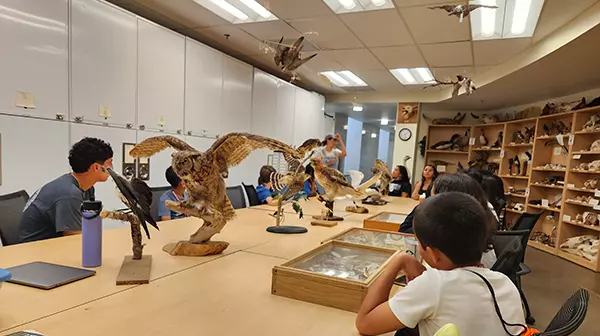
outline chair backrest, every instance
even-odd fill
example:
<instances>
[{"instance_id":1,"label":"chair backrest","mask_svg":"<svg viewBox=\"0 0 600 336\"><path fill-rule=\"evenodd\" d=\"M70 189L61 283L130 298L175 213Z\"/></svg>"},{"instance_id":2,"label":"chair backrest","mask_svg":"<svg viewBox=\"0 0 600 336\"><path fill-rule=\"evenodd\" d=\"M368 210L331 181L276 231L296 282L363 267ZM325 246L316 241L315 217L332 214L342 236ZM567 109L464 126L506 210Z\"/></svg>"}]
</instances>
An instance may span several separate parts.
<instances>
[{"instance_id":1,"label":"chair backrest","mask_svg":"<svg viewBox=\"0 0 600 336\"><path fill-rule=\"evenodd\" d=\"M157 187L151 188L152 194L151 214L156 221L160 220L159 216L158 215L158 209L160 198L165 192L171 189L170 185L165 187Z\"/></svg>"},{"instance_id":2,"label":"chair backrest","mask_svg":"<svg viewBox=\"0 0 600 336\"><path fill-rule=\"evenodd\" d=\"M227 196L235 209L245 208L246 207L246 203L244 193L242 186L235 186L233 187L228 187L226 188L226 192Z\"/></svg>"},{"instance_id":3,"label":"chair backrest","mask_svg":"<svg viewBox=\"0 0 600 336\"><path fill-rule=\"evenodd\" d=\"M583 289L579 289L566 301L551 321L547 328L539 335L550 336L564 336L572 334L583 322L586 316L589 298L589 294L587 290Z\"/></svg>"},{"instance_id":4,"label":"chair backrest","mask_svg":"<svg viewBox=\"0 0 600 336\"><path fill-rule=\"evenodd\" d=\"M522 258L521 262L523 262L524 255L526 250L530 234L530 230L512 230L510 231L498 231L497 230L495 240L499 236L513 236L520 237L521 241L522 249Z\"/></svg>"},{"instance_id":5,"label":"chair backrest","mask_svg":"<svg viewBox=\"0 0 600 336\"><path fill-rule=\"evenodd\" d=\"M494 239L494 249L498 259L490 269L504 274L511 279L514 279L519 268L519 263L520 263L523 250L522 245L522 237L518 235L496 235Z\"/></svg>"},{"instance_id":6,"label":"chair backrest","mask_svg":"<svg viewBox=\"0 0 600 336\"><path fill-rule=\"evenodd\" d=\"M350 181L349 181L354 188L358 188L364 177L364 175L362 172L355 170L349 170L348 173L349 174L351 178Z\"/></svg>"},{"instance_id":7,"label":"chair backrest","mask_svg":"<svg viewBox=\"0 0 600 336\"><path fill-rule=\"evenodd\" d=\"M19 227L24 208L29 199L29 195L24 189L10 194L0 196L0 229L3 245L11 245L19 243Z\"/></svg>"},{"instance_id":8,"label":"chair backrest","mask_svg":"<svg viewBox=\"0 0 600 336\"><path fill-rule=\"evenodd\" d=\"M252 206L261 205L261 202L260 202L254 186L252 185L247 185L243 183L242 184L248 198L249 204L249 206Z\"/></svg>"},{"instance_id":9,"label":"chair backrest","mask_svg":"<svg viewBox=\"0 0 600 336\"><path fill-rule=\"evenodd\" d=\"M531 231L541 216L543 212L539 212L541 213L525 213L521 214L515 223L512 229L513 230L527 230Z\"/></svg>"}]
</instances>

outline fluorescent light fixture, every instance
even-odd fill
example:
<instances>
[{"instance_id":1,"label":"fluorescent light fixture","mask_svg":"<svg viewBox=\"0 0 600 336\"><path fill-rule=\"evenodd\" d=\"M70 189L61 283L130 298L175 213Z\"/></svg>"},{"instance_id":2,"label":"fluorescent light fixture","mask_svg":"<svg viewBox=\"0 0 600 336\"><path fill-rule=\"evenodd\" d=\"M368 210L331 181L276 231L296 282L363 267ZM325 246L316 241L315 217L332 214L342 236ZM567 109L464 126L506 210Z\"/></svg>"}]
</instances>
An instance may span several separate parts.
<instances>
[{"instance_id":1,"label":"fluorescent light fixture","mask_svg":"<svg viewBox=\"0 0 600 336\"><path fill-rule=\"evenodd\" d=\"M482 40L531 37L534 34L541 11L544 4L544 0L470 0L469 4L479 4L497 6L497 9L481 8L474 11L469 15L471 22L471 31L473 40Z\"/></svg>"},{"instance_id":2,"label":"fluorescent light fixture","mask_svg":"<svg viewBox=\"0 0 600 336\"><path fill-rule=\"evenodd\" d=\"M365 135L363 134L366 134L366 130L362 130L361 133L361 134Z\"/></svg>"},{"instance_id":3,"label":"fluorescent light fixture","mask_svg":"<svg viewBox=\"0 0 600 336\"><path fill-rule=\"evenodd\" d=\"M371 133L371 138L377 138L377 134L375 133Z\"/></svg>"},{"instance_id":4,"label":"fluorescent light fixture","mask_svg":"<svg viewBox=\"0 0 600 336\"><path fill-rule=\"evenodd\" d=\"M349 13L376 10L386 9L390 9L394 8L393 0L323 0L331 10L337 14Z\"/></svg>"},{"instance_id":5,"label":"fluorescent light fixture","mask_svg":"<svg viewBox=\"0 0 600 336\"><path fill-rule=\"evenodd\" d=\"M241 20L247 20L249 17L244 13L240 10L232 5L228 2L224 0L209 0L224 10Z\"/></svg>"},{"instance_id":6,"label":"fluorescent light fixture","mask_svg":"<svg viewBox=\"0 0 600 336\"><path fill-rule=\"evenodd\" d=\"M273 14L270 12L257 2L253 0L240 0L242 3L251 9L262 17L266 19L270 18Z\"/></svg>"},{"instance_id":7,"label":"fluorescent light fixture","mask_svg":"<svg viewBox=\"0 0 600 336\"><path fill-rule=\"evenodd\" d=\"M348 125L344 125L343 128L345 130L349 129L348 128Z\"/></svg>"},{"instance_id":8,"label":"fluorescent light fixture","mask_svg":"<svg viewBox=\"0 0 600 336\"><path fill-rule=\"evenodd\" d=\"M342 87L356 87L367 86L369 85L352 72L348 70L344 70L340 71L327 71L319 73L324 76L337 86Z\"/></svg>"},{"instance_id":9,"label":"fluorescent light fixture","mask_svg":"<svg viewBox=\"0 0 600 336\"><path fill-rule=\"evenodd\" d=\"M354 110L352 111L358 112L362 112L364 108L363 107L362 105L354 105L352 109Z\"/></svg>"},{"instance_id":10,"label":"fluorescent light fixture","mask_svg":"<svg viewBox=\"0 0 600 336\"><path fill-rule=\"evenodd\" d=\"M386 118L382 118L380 124L384 126L388 125L389 124L389 120Z\"/></svg>"},{"instance_id":11,"label":"fluorescent light fixture","mask_svg":"<svg viewBox=\"0 0 600 336\"><path fill-rule=\"evenodd\" d=\"M431 72L428 68L424 68L403 68L393 69L389 70L394 76L398 81L404 85L420 85L428 83L434 80L434 78Z\"/></svg>"}]
</instances>

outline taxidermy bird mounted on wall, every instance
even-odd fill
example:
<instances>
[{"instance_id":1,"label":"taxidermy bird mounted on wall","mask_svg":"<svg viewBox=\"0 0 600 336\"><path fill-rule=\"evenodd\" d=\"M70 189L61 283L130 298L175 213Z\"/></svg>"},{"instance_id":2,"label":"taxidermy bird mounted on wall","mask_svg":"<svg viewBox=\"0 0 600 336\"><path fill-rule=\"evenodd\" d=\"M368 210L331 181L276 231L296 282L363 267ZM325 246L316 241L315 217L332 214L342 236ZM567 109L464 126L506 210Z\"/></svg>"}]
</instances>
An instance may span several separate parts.
<instances>
[{"instance_id":1,"label":"taxidermy bird mounted on wall","mask_svg":"<svg viewBox=\"0 0 600 336\"><path fill-rule=\"evenodd\" d=\"M180 202L167 201L166 206L170 209L203 219L204 223L190 238L188 242L196 245L202 243L208 244L211 237L220 232L227 222L235 217L235 211L226 194L225 182L222 177L223 172L239 164L255 150L265 148L275 151L279 151L296 159L301 159L305 154L284 143L277 140L248 133L231 133L218 138L206 152L200 152L181 140L173 136L158 136L147 139L136 145L130 152L131 157L149 157L170 146L176 150L172 155L172 166L175 172L185 183L188 198ZM224 245L219 251L210 253L219 253L228 246Z\"/></svg>"},{"instance_id":2,"label":"taxidermy bird mounted on wall","mask_svg":"<svg viewBox=\"0 0 600 336\"><path fill-rule=\"evenodd\" d=\"M115 191L118 197L128 209L132 211L131 213L102 211L100 216L107 218L129 222L131 225L131 232L133 243L133 259L138 260L142 258L142 251L143 247L140 226L144 229L147 237L150 238L147 222L158 230L158 226L151 213L150 207L152 202L152 194L151 190L145 182L135 176L129 181L115 172L110 168L105 168L115 183Z\"/></svg>"},{"instance_id":3,"label":"taxidermy bird mounted on wall","mask_svg":"<svg viewBox=\"0 0 600 336\"><path fill-rule=\"evenodd\" d=\"M496 9L499 7L494 6L479 4L470 4L468 5L448 5L432 6L427 8L434 10L437 9L442 9L449 13L448 16L452 16L453 15L459 17L461 24L464 18L466 17L473 11L480 8L485 8Z\"/></svg>"},{"instance_id":4,"label":"taxidermy bird mounted on wall","mask_svg":"<svg viewBox=\"0 0 600 336\"><path fill-rule=\"evenodd\" d=\"M302 59L300 56L301 51L303 47L304 36L300 36L292 45L283 44L284 37L282 37L278 43L267 41L263 41L263 43L276 45L275 50L274 62L279 69L283 72L292 74L292 80L299 78L294 71L317 55L317 53Z\"/></svg>"}]
</instances>

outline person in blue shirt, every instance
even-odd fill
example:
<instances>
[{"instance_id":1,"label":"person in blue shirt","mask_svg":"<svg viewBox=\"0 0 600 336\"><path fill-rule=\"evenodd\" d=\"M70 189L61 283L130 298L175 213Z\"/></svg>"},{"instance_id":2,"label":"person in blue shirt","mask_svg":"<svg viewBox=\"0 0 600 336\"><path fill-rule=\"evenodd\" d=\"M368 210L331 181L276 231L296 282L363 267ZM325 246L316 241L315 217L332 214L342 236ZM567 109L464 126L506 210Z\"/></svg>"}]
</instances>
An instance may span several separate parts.
<instances>
[{"instance_id":1,"label":"person in blue shirt","mask_svg":"<svg viewBox=\"0 0 600 336\"><path fill-rule=\"evenodd\" d=\"M161 221L169 220L174 219L185 217L185 215L175 211L168 209L165 204L166 200L177 201L181 201L185 199L185 187L184 183L180 177L176 174L171 166L166 169L165 175L166 179L170 185L171 189L165 192L160 198L158 206L158 215Z\"/></svg>"},{"instance_id":2,"label":"person in blue shirt","mask_svg":"<svg viewBox=\"0 0 600 336\"><path fill-rule=\"evenodd\" d=\"M310 177L309 179L304 182L304 187L303 191L308 197L312 197L318 195L316 194L321 194L318 189L314 174L314 169L310 164L306 166L305 173L309 175Z\"/></svg>"},{"instance_id":3,"label":"person in blue shirt","mask_svg":"<svg viewBox=\"0 0 600 336\"><path fill-rule=\"evenodd\" d=\"M261 167L259 174L258 182L258 186L256 187L256 191L259 201L263 204L267 204L277 206L279 202L273 198L274 194L274 190L272 188L271 174L276 172L275 168L269 165L266 165Z\"/></svg>"}]
</instances>

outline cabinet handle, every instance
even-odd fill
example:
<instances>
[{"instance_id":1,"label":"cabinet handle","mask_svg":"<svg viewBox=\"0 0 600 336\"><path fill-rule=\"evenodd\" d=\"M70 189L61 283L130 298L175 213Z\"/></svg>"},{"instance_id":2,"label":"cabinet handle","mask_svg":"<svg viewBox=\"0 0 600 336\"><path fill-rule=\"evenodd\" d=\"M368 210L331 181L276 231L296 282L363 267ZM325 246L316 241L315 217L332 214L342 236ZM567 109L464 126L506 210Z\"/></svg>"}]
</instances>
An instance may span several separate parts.
<instances>
[{"instance_id":1,"label":"cabinet handle","mask_svg":"<svg viewBox=\"0 0 600 336\"><path fill-rule=\"evenodd\" d=\"M74 119L75 122L78 123L82 123L83 121L83 116L76 116Z\"/></svg>"},{"instance_id":2,"label":"cabinet handle","mask_svg":"<svg viewBox=\"0 0 600 336\"><path fill-rule=\"evenodd\" d=\"M133 127L134 126L130 123L127 123L126 126L127 129L132 129Z\"/></svg>"},{"instance_id":3,"label":"cabinet handle","mask_svg":"<svg viewBox=\"0 0 600 336\"><path fill-rule=\"evenodd\" d=\"M188 131L187 134L188 135L192 135L192 131Z\"/></svg>"},{"instance_id":4,"label":"cabinet handle","mask_svg":"<svg viewBox=\"0 0 600 336\"><path fill-rule=\"evenodd\" d=\"M139 129L141 130L145 130L145 125L139 125Z\"/></svg>"},{"instance_id":5,"label":"cabinet handle","mask_svg":"<svg viewBox=\"0 0 600 336\"><path fill-rule=\"evenodd\" d=\"M55 119L58 120L64 120L64 114L56 114Z\"/></svg>"},{"instance_id":6,"label":"cabinet handle","mask_svg":"<svg viewBox=\"0 0 600 336\"><path fill-rule=\"evenodd\" d=\"M180 129L179 128L176 132L178 133L176 134L182 134L182 130Z\"/></svg>"}]
</instances>

